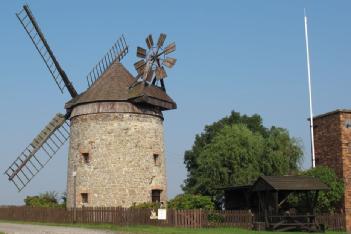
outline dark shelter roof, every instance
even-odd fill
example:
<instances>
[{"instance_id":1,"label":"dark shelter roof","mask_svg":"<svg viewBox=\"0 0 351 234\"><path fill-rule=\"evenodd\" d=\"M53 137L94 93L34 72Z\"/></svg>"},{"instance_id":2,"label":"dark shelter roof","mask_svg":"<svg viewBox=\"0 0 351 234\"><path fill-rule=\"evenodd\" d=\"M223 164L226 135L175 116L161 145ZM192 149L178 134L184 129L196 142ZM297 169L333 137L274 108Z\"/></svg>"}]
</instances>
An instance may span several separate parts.
<instances>
[{"instance_id":1,"label":"dark shelter roof","mask_svg":"<svg viewBox=\"0 0 351 234\"><path fill-rule=\"evenodd\" d=\"M151 85L146 86L141 82L139 83L129 90L128 98L135 103L144 103L142 102L148 103L148 104L162 107L164 109L168 109L168 110L177 108L176 103L160 88L155 86L151 86Z\"/></svg>"},{"instance_id":2,"label":"dark shelter roof","mask_svg":"<svg viewBox=\"0 0 351 234\"><path fill-rule=\"evenodd\" d=\"M65 108L69 109L81 104L106 101L128 101L134 103L142 103L159 107L163 110L176 109L176 104L161 88L154 86L146 86L142 83L137 85L138 89L128 89L133 83L135 79L123 65L116 61L104 72L100 79L95 82L90 88L65 104Z\"/></svg>"},{"instance_id":3,"label":"dark shelter roof","mask_svg":"<svg viewBox=\"0 0 351 234\"><path fill-rule=\"evenodd\" d=\"M307 176L262 176L257 179L257 181L253 184L252 189L254 191L267 191L271 190L282 191L282 190L287 191L299 191L322 190L329 190L328 186L326 185L318 179L313 177Z\"/></svg>"},{"instance_id":4,"label":"dark shelter roof","mask_svg":"<svg viewBox=\"0 0 351 234\"><path fill-rule=\"evenodd\" d=\"M232 186L221 188L221 189L226 191L241 190L247 190L255 192L264 191L306 191L327 190L330 188L318 179L313 177L307 176L261 176L252 184L236 186Z\"/></svg>"}]
</instances>

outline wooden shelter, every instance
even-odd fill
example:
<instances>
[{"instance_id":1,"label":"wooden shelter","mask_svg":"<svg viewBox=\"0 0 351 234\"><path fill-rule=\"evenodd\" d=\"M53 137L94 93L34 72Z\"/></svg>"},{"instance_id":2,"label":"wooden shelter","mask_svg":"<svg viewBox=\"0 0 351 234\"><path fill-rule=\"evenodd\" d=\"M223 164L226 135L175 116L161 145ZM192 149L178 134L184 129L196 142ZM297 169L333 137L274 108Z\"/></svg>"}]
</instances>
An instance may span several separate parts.
<instances>
[{"instance_id":1,"label":"wooden shelter","mask_svg":"<svg viewBox=\"0 0 351 234\"><path fill-rule=\"evenodd\" d=\"M321 228L315 223L315 208L317 201L319 191L324 190L328 190L328 187L317 178L305 176L260 176L253 184L242 186L236 186L223 188L225 195L225 209L249 209L256 214L256 224L261 227L263 225L265 229L272 230L278 230L282 231L289 230L297 230L316 231ZM286 206L286 202L290 193L297 193L302 196L306 196L307 204L304 209L297 211Z\"/></svg>"}]
</instances>

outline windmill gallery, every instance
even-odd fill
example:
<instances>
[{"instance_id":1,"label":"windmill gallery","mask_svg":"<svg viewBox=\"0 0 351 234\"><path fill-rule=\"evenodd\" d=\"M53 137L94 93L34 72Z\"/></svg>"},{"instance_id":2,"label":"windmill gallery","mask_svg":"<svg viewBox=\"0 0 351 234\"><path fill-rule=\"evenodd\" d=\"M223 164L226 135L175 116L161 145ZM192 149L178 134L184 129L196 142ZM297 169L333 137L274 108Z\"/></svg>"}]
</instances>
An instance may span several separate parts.
<instances>
[{"instance_id":1,"label":"windmill gallery","mask_svg":"<svg viewBox=\"0 0 351 234\"><path fill-rule=\"evenodd\" d=\"M166 56L176 50L175 42L165 46L166 34L161 34L155 44L151 35L146 38L147 49L137 47L137 56L141 59L134 64L138 74L135 78L120 62L127 53L129 49L124 36L120 37L112 47L87 76L88 89L79 94L55 57L28 6L24 5L22 10L16 14L18 18L45 64L61 92L67 89L72 99L65 104L66 114L57 114L14 161L5 172L11 182L21 191L69 139L69 146L67 186L67 207L96 206L117 206L128 207L135 203L157 201L161 202L167 200L167 192L163 135L163 118L162 111L176 109L176 103L167 95L164 80L167 76L165 67L172 68L177 60Z\"/></svg>"}]
</instances>

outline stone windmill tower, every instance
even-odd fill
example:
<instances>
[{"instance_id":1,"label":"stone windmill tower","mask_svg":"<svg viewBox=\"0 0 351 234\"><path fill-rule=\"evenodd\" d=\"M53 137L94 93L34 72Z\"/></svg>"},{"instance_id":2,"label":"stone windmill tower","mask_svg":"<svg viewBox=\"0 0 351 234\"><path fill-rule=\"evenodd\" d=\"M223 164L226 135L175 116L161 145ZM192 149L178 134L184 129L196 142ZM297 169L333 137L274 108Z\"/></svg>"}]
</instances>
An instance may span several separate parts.
<instances>
[{"instance_id":1,"label":"stone windmill tower","mask_svg":"<svg viewBox=\"0 0 351 234\"><path fill-rule=\"evenodd\" d=\"M167 76L163 66L171 68L177 60L165 56L176 50L174 42L163 48L166 35L161 34L155 46L150 34L146 40L148 50L138 47L136 55L142 59L134 64L138 74L135 78L120 62L129 50L123 35L92 70L87 77L89 88L80 94L77 93L67 76L58 63L45 39L28 6L26 4L17 16L40 54L61 91L66 88L73 98L65 104L66 114L57 114L10 166L5 173L20 192L45 165L70 137L68 162L67 197L67 206L119 206L128 207L136 203L167 200L167 192L163 132L163 118L162 111L176 109L176 103L167 95L163 79Z\"/></svg>"},{"instance_id":2,"label":"stone windmill tower","mask_svg":"<svg viewBox=\"0 0 351 234\"><path fill-rule=\"evenodd\" d=\"M97 82L87 91L75 99L66 104L66 109L73 109L70 117L71 125L71 135L69 153L67 192L68 198L68 206L74 206L74 177L70 176L76 170L76 195L77 205L85 204L89 206L130 206L134 203L149 202L153 200L166 201L167 197L163 133L163 120L162 111L176 108L176 104L172 100L161 88L149 85L142 81L130 89L135 80L122 64L116 62L111 65Z\"/></svg>"}]
</instances>

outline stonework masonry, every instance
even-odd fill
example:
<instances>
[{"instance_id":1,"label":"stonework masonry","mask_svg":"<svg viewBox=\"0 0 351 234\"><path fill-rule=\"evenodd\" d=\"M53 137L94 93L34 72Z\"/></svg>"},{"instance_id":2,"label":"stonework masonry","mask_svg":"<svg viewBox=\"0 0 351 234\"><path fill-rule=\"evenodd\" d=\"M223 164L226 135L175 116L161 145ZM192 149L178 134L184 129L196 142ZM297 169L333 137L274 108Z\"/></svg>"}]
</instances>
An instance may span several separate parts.
<instances>
[{"instance_id":1,"label":"stonework masonry","mask_svg":"<svg viewBox=\"0 0 351 234\"><path fill-rule=\"evenodd\" d=\"M67 207L73 207L76 200L76 207L86 206L93 207L109 207L114 206L129 207L135 204L152 201L152 190L161 190L160 201L167 202L167 192L163 130L163 117L160 111L141 108L126 102L110 102L108 103L92 103L75 107L71 116L71 134L69 150L67 187ZM76 185L74 189L74 183L73 171L76 171ZM83 203L85 198L87 193L87 203ZM74 200L74 190L76 195Z\"/></svg>"},{"instance_id":2,"label":"stonework masonry","mask_svg":"<svg viewBox=\"0 0 351 234\"><path fill-rule=\"evenodd\" d=\"M337 110L332 112L321 115L314 118L314 137L315 147L316 165L323 165L332 168L336 173L338 177L343 179L345 187L344 198L342 204L344 214L345 212L346 224L346 228L349 233L351 230L351 110Z\"/></svg>"}]
</instances>

